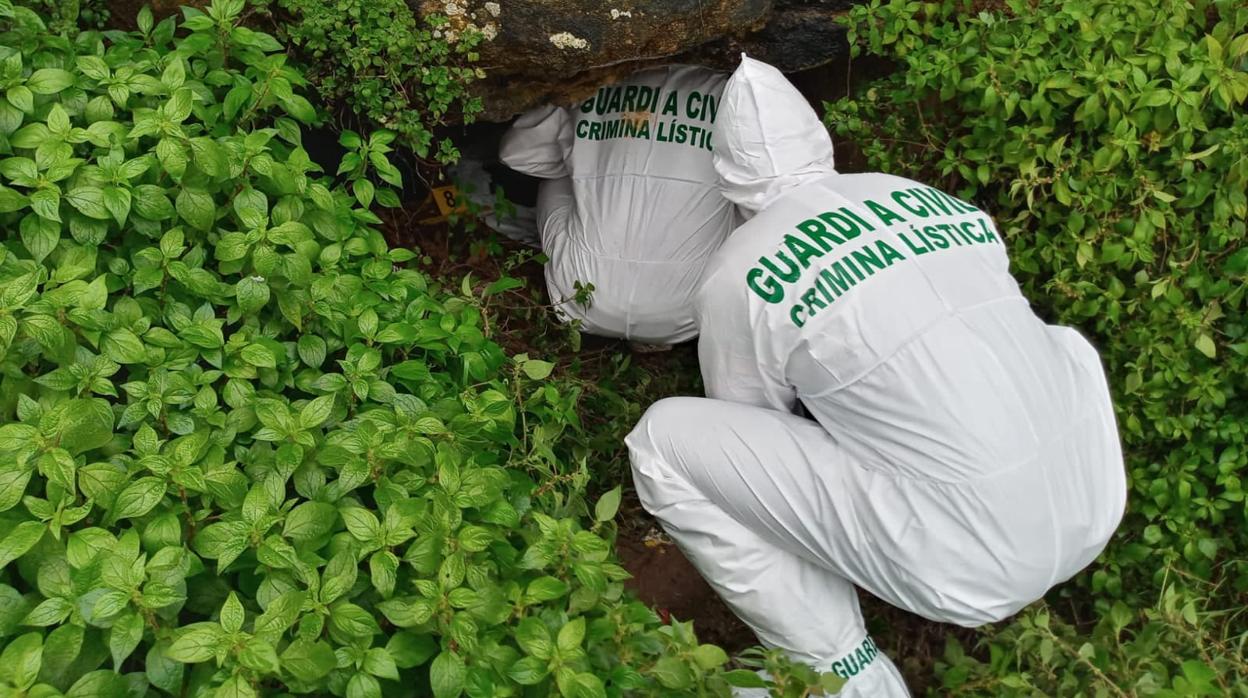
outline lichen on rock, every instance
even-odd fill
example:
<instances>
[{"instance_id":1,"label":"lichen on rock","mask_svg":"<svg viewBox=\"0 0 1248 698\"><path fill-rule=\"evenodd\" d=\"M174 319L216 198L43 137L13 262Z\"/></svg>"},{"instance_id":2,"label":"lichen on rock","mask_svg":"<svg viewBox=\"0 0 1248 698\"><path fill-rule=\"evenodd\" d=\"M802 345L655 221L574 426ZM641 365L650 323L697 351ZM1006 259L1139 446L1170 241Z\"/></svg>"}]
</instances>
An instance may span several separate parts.
<instances>
[{"instance_id":1,"label":"lichen on rock","mask_svg":"<svg viewBox=\"0 0 1248 698\"><path fill-rule=\"evenodd\" d=\"M576 49L587 49L590 45L588 41L569 32L565 31L554 34L549 37L550 42L556 47L563 50Z\"/></svg>"}]
</instances>

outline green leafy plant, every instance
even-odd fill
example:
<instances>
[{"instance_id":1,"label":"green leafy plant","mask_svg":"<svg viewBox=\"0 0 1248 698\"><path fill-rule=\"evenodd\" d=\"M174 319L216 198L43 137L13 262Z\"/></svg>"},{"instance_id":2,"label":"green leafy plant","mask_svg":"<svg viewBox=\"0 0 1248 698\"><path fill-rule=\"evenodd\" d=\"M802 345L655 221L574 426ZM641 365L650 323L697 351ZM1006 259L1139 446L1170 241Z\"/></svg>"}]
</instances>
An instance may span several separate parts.
<instances>
[{"instance_id":1,"label":"green leafy plant","mask_svg":"<svg viewBox=\"0 0 1248 698\"><path fill-rule=\"evenodd\" d=\"M415 253L385 245L356 167L347 168L350 191L324 178L301 145L302 127L318 114L299 93L304 82L273 38L239 24L243 0L220 0L157 23L145 9L134 33L54 35L33 11L0 2L0 224L6 232L0 252L0 515L0 686L6 695L66 696L332 694L351 698L415 692L437 696L728 695L727 656L627 596L611 548L619 492L608 492L590 508L580 481L562 477L558 394L549 393L553 362L507 355L483 332L482 300L469 282L447 286L406 265ZM385 136L358 136L377 171Z\"/></svg>"},{"instance_id":2,"label":"green leafy plant","mask_svg":"<svg viewBox=\"0 0 1248 698\"><path fill-rule=\"evenodd\" d=\"M467 86L484 75L482 70L471 65L478 59L477 49L491 24L471 22L462 16L451 17L440 15L417 16L406 0L275 0L288 17L281 29L313 61L310 75L321 95L332 102L345 103L352 111L397 134L401 142L423 158L431 156L445 165L458 159L458 150L449 138L435 138L435 130L453 116L458 122L469 123L482 109L479 99L470 95Z\"/></svg>"},{"instance_id":3,"label":"green leafy plant","mask_svg":"<svg viewBox=\"0 0 1248 698\"><path fill-rule=\"evenodd\" d=\"M46 20L47 27L55 34L66 32L76 32L77 28L90 29L104 29L112 14L107 0L31 0L28 4L34 5Z\"/></svg>"},{"instance_id":4,"label":"green leafy plant","mask_svg":"<svg viewBox=\"0 0 1248 698\"><path fill-rule=\"evenodd\" d=\"M1040 312L1054 321L1079 327L1097 343L1109 371L1131 482L1128 517L1106 554L1078 583L1054 592L1051 605L988 635L982 648L991 655L987 663L953 650L943 671L946 691L991 695L1248 695L1243 624L1248 577L1248 514L1242 480L1248 465L1248 327L1244 314L1248 251L1244 246L1248 208L1248 6L1231 0L1013 0L985 4L874 0L849 14L850 37L861 47L896 60L899 71L859 95L827 106L827 123L865 156L871 167L941 184L993 211L1009 239L1014 272Z\"/></svg>"}]
</instances>

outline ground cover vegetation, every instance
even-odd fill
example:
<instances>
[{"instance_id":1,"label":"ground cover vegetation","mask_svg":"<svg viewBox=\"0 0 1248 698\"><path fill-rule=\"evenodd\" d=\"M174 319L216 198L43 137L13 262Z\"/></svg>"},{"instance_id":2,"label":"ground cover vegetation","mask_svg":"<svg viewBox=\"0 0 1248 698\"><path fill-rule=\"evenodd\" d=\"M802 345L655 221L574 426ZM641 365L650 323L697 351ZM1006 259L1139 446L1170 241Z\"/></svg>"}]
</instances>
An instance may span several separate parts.
<instances>
[{"instance_id":1,"label":"ground cover vegetation","mask_svg":"<svg viewBox=\"0 0 1248 698\"><path fill-rule=\"evenodd\" d=\"M452 139L434 132L449 122L470 123L481 110L481 101L467 91L472 82L484 76L483 69L472 65L477 59L477 48L490 30L492 17L481 17L479 24L455 3L446 3L457 13L453 16L433 13L419 17L407 0L264 0L255 6L273 12L278 35L289 40L307 60L311 79L322 97L374 125L390 130L420 157L448 165L460 155Z\"/></svg>"},{"instance_id":2,"label":"ground cover vegetation","mask_svg":"<svg viewBox=\"0 0 1248 698\"><path fill-rule=\"evenodd\" d=\"M349 159L335 180L310 159L301 138L323 114L303 96L307 84L276 38L241 24L242 0L221 0L157 21L145 10L131 32L49 28L39 10L0 1L0 322L0 694L14 696L241 696L281 694L487 696L727 695L728 681L757 682L754 673L728 670L722 649L699 643L687 623L669 623L622 591L625 573L610 554L620 489L587 500L586 437L559 439L583 427L575 410L577 382L550 382L553 362L505 352L487 333L489 300L515 289L515 278L484 285L432 277L412 264L416 252L388 246L370 206L395 177L387 153L394 131L342 135ZM760 654L796 696L825 679Z\"/></svg>"},{"instance_id":3,"label":"ground cover vegetation","mask_svg":"<svg viewBox=\"0 0 1248 698\"><path fill-rule=\"evenodd\" d=\"M1248 469L1248 323L1245 318L1248 193L1248 5L1218 0L1013 0L979 3L876 0L850 13L851 37L860 48L896 61L896 74L845 100L826 105L828 125L874 168L945 186L993 213L1008 239L1014 270L1032 304L1049 320L1074 326L1093 338L1108 368L1130 476L1129 511L1117 537L1092 569L1013 621L988 630L975 648L951 643L940 669L944 692L965 695L1248 696L1248 510L1242 481Z\"/></svg>"}]
</instances>

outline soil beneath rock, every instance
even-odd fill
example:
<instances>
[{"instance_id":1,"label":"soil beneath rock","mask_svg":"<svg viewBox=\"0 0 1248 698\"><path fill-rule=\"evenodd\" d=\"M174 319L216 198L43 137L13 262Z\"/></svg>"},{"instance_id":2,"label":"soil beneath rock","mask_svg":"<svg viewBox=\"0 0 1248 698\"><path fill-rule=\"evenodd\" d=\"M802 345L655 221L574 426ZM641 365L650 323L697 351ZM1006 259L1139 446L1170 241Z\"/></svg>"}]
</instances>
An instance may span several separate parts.
<instances>
[{"instance_id":1,"label":"soil beneath rock","mask_svg":"<svg viewBox=\"0 0 1248 698\"><path fill-rule=\"evenodd\" d=\"M617 551L621 564L634 576L624 584L644 602L653 608L666 620L670 618L685 621L692 621L700 641L717 645L732 654L758 644L753 632L735 616L676 546L669 541L659 539L656 528L640 539L622 536L617 541Z\"/></svg>"},{"instance_id":2,"label":"soil beneath rock","mask_svg":"<svg viewBox=\"0 0 1248 698\"><path fill-rule=\"evenodd\" d=\"M627 489L618 519L620 528L616 544L620 563L634 576L625 585L666 619L692 621L700 641L718 645L731 655L759 644L754 632L734 614L682 553L662 532L656 521L643 511L632 490ZM868 630L900 670L913 694L919 696L939 688L934 682L936 665L950 639L956 639L968 653L972 655L977 639L976 631L930 621L892 606L860 590L859 595Z\"/></svg>"}]
</instances>

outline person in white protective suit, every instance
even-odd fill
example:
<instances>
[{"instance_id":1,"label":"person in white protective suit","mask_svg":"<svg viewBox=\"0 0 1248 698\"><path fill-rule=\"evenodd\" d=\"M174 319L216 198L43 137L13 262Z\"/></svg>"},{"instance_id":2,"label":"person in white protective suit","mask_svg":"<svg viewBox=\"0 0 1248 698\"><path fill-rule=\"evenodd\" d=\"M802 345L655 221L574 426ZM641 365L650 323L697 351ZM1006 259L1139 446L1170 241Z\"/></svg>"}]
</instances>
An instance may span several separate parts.
<instances>
[{"instance_id":1,"label":"person in white protective suit","mask_svg":"<svg viewBox=\"0 0 1248 698\"><path fill-rule=\"evenodd\" d=\"M578 319L587 333L653 344L673 344L692 339L697 333L691 306L705 262L737 223L735 208L718 192L712 160L718 104L727 75L697 66L673 66L640 72L624 83L602 87L595 96L572 108L546 107L524 114L504 136L500 149L500 160L513 169L548 180L540 185L537 212L542 248L549 258L545 271L549 294L564 319ZM577 283L594 285L589 308L576 302Z\"/></svg>"},{"instance_id":2,"label":"person in white protective suit","mask_svg":"<svg viewBox=\"0 0 1248 698\"><path fill-rule=\"evenodd\" d=\"M697 299L700 361L708 399L681 397L655 403L627 439L639 498L724 599L766 645L786 650L793 658L849 679L841 695L883 697L908 695L898 671L866 634L854 586L927 619L972 627L1006 618L1088 565L1105 546L1125 510L1125 474L1109 392L1097 352L1075 330L1047 325L1035 316L1011 275L1002 238L990 217L964 201L916 182L884 174L836 174L829 134L800 94L772 67L745 57L723 93L715 162L726 196L754 214L709 261ZM793 414L800 403L814 420Z\"/></svg>"}]
</instances>

